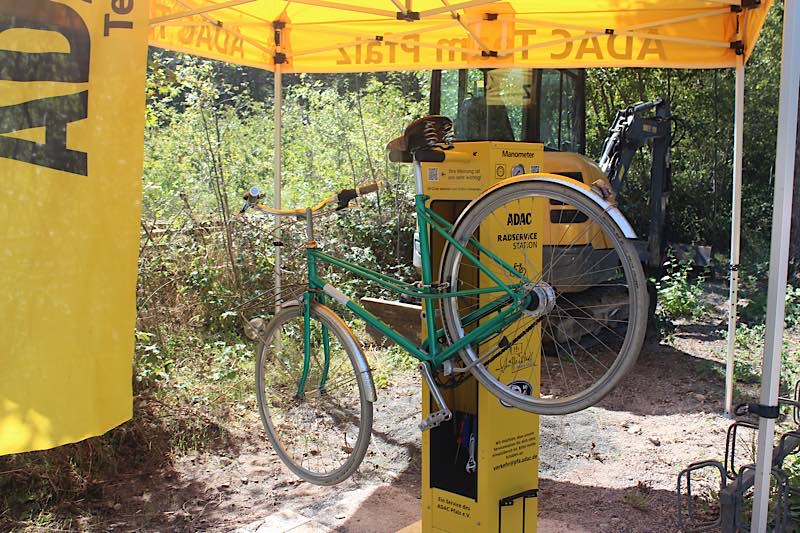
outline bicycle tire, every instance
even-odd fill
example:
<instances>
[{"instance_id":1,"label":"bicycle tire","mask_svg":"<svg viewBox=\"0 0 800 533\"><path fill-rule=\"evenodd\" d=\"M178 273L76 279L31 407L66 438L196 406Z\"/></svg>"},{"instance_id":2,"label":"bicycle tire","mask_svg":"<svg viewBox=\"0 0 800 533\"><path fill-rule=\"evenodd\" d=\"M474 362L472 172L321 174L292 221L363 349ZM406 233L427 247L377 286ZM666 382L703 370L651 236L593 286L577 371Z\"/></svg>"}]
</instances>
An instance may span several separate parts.
<instances>
[{"instance_id":1,"label":"bicycle tire","mask_svg":"<svg viewBox=\"0 0 800 533\"><path fill-rule=\"evenodd\" d=\"M302 397L297 396L304 355L303 348L303 307L299 305L286 306L278 312L260 335L256 368L257 397L262 423L274 450L286 466L297 476L311 483L327 486L337 484L351 476L358 468L366 453L370 441L373 418L374 389L368 370L359 372L359 361L365 361L361 346L346 324L328 307L315 302L311 307L312 340L321 339L324 325L330 333L330 361L327 381L321 389L323 364L315 351ZM348 432L358 432L355 442L348 442ZM331 383L337 384L332 392Z\"/></svg>"},{"instance_id":2,"label":"bicycle tire","mask_svg":"<svg viewBox=\"0 0 800 533\"><path fill-rule=\"evenodd\" d=\"M481 362L480 347L470 345L459 352L463 362L477 380L504 403L527 411L545 415L562 415L582 410L597 403L614 388L635 363L643 342L647 324L648 297L643 269L634 248L612 217L593 200L564 184L531 179L507 184L491 191L468 207L460 217L451 233L459 243L468 247L471 238L479 238L481 229L495 232L514 205L520 211L546 216L548 212L570 212L565 220L554 221L552 213L544 222L552 240L556 234L566 234L582 224L603 233L588 235L580 241L589 241L567 257L585 257L574 275L559 279L554 272L568 252L562 242L546 244L544 234L541 240L542 257L549 252L550 265L543 259L541 270L524 280L535 283L544 281L554 289L554 307L539 318L541 346L550 350L549 354L540 353L540 364L530 363L528 387L511 386L520 380L509 380L507 376L496 377L501 371L494 361L511 351L507 348L499 349L501 353ZM443 298L441 304L445 332L451 344L465 335L464 319L470 310L481 306L475 296ZM465 264L475 265L452 245L447 242L440 268L440 279L450 282L451 290L469 287L461 280L468 278ZM515 333L508 331L526 332L537 326L523 324L526 319L532 324L537 318L521 315L515 324L505 330L494 348L514 341ZM587 298L587 292L595 297L604 292L613 304L563 306L572 299ZM589 258L601 257L600 266L609 272L582 273L580 267L588 264ZM594 377L591 369L612 356L614 360L597 371L601 376L587 386L582 373ZM606 319L607 324L594 324L587 322L611 305L616 306ZM587 348L585 340L572 338L580 335L608 349ZM573 381L581 381L575 391L561 392L560 387L569 387ZM506 268L495 265L492 270L512 279ZM550 362L554 345L559 366ZM574 370L563 365L562 356L574 365ZM522 351L525 358L532 350L526 346ZM620 325L625 327L624 338L618 331ZM601 282L593 285L588 282L596 278ZM609 248L595 247L598 242ZM560 377L556 387L554 375ZM621 274L622 281L612 278ZM571 328L572 336L564 334ZM473 253L480 255L473 245Z\"/></svg>"}]
</instances>

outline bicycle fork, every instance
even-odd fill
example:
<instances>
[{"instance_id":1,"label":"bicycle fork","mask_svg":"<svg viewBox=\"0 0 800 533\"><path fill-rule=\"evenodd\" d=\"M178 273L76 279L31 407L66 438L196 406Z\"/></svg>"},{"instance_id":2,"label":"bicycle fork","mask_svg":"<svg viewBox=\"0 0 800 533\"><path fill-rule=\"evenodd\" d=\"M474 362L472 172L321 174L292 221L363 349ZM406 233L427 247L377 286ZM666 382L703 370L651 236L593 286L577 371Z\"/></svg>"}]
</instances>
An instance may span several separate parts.
<instances>
[{"instance_id":1,"label":"bicycle fork","mask_svg":"<svg viewBox=\"0 0 800 533\"><path fill-rule=\"evenodd\" d=\"M452 413L448 407L440 390L434 379L430 364L422 361L419 365L419 369L428 386L431 394L438 407L438 411L433 412L419 424L420 431L423 431L437 427L442 423L452 419Z\"/></svg>"}]
</instances>

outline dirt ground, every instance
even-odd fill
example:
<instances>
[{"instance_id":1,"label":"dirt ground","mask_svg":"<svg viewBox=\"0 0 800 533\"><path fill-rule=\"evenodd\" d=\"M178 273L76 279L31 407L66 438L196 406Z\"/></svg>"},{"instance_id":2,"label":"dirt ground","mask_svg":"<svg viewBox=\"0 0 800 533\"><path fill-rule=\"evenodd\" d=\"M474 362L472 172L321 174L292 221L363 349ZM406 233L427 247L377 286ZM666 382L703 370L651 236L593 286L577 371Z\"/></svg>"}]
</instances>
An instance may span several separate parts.
<instances>
[{"instance_id":1,"label":"dirt ground","mask_svg":"<svg viewBox=\"0 0 800 533\"><path fill-rule=\"evenodd\" d=\"M567 417L543 417L540 441L540 473L539 510L540 532L648 532L677 531L675 486L678 472L692 461L722 458L729 419L722 417L723 386L721 364L710 359L724 351L723 326L717 319L702 324L690 323L679 325L668 345L651 335L633 372L598 406ZM252 429L230 436L226 445L109 478L97 486L92 511L82 519L85 529L112 531L239 531L243 533L285 531L387 532L401 530L420 519L420 487L419 378L409 371L378 392L373 435L367 457L356 476L336 487L320 487L296 480L280 462L266 440L256 414L242 409L239 427Z\"/></svg>"},{"instance_id":2,"label":"dirt ground","mask_svg":"<svg viewBox=\"0 0 800 533\"><path fill-rule=\"evenodd\" d=\"M693 461L722 456L728 420L722 417L723 384L717 372L709 372L707 355L725 349L717 324L679 326L669 346L650 338L633 373L597 407L567 417L543 417L540 444L540 470L539 515L543 531L676 531L674 487L678 471ZM302 529L365 532L397 531L420 519L420 486L419 379L409 372L379 392L373 436L368 454L357 475L335 488L318 487L296 480L281 464L263 436L258 419L251 413L242 413L242 427L252 427L252 433L241 435L226 448L178 458L166 467L134 474L102 485L101 504L85 524L92 529L98 526L110 531L149 530L174 531L273 531L297 525Z\"/></svg>"}]
</instances>

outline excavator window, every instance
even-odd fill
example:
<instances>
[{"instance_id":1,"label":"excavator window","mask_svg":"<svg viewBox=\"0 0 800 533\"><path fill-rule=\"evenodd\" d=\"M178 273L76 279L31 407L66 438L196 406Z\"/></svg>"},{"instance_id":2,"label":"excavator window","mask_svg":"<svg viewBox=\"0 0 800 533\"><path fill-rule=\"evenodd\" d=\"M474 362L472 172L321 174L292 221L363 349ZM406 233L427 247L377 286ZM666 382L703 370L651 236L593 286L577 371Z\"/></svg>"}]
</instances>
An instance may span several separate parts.
<instances>
[{"instance_id":1,"label":"excavator window","mask_svg":"<svg viewBox=\"0 0 800 533\"><path fill-rule=\"evenodd\" d=\"M485 140L543 142L548 149L583 153L585 149L585 71L574 69L547 70L512 68L494 69L469 69L433 71L431 83L431 114L444 114L454 121L456 140L471 141Z\"/></svg>"}]
</instances>

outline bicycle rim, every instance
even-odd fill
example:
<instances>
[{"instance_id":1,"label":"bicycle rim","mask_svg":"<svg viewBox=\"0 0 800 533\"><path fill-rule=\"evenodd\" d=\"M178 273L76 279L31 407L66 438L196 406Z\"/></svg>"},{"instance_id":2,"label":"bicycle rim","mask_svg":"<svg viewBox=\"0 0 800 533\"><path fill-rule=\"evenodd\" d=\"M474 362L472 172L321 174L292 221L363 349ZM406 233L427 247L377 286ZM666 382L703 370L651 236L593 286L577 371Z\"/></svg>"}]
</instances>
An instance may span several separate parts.
<instances>
[{"instance_id":1,"label":"bicycle rim","mask_svg":"<svg viewBox=\"0 0 800 533\"><path fill-rule=\"evenodd\" d=\"M540 414L566 414L590 407L611 391L634 363L641 348L646 328L647 296L643 272L635 250L611 217L590 199L562 184L531 181L509 184L490 193L463 214L452 234L486 267L506 284L535 286L551 295L552 308L537 316L533 307L527 308L513 324L477 345L470 345L460 352L463 362L487 389L509 405ZM475 311L502 293L447 298L441 301L445 330L452 343L474 328L510 308L508 303L475 321ZM474 262L449 244L443 255L441 274L453 291L496 286L487 274L480 272ZM510 265L516 272L496 262L469 242L475 239Z\"/></svg>"},{"instance_id":2,"label":"bicycle rim","mask_svg":"<svg viewBox=\"0 0 800 533\"><path fill-rule=\"evenodd\" d=\"M283 462L300 478L319 485L333 485L349 477L359 466L366 452L371 435L373 408L367 394L370 386L363 375L357 371L361 349L347 326L328 308L314 303L311 314L311 358L302 395L298 395L304 367L304 320L301 305L282 309L268 325L261 338L256 369L257 395L263 425L273 447ZM327 365L325 355L325 330L330 353Z\"/></svg>"}]
</instances>

